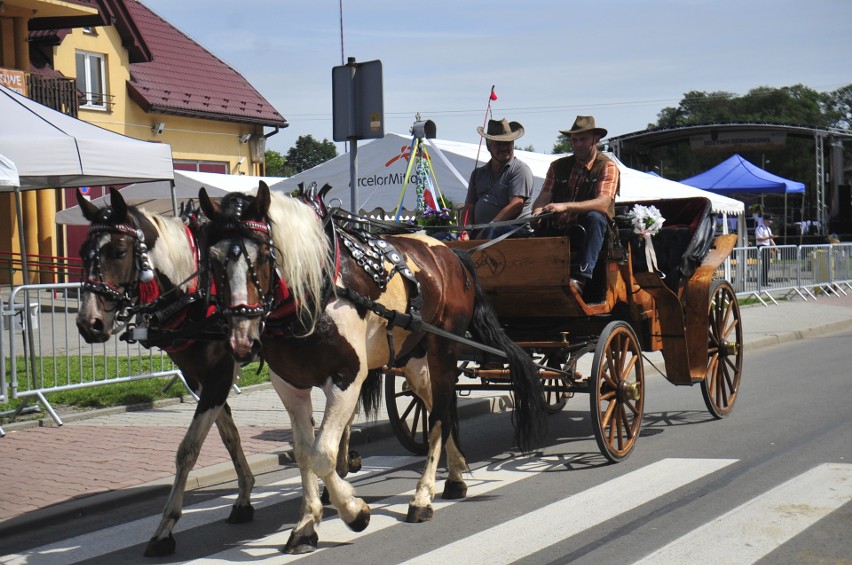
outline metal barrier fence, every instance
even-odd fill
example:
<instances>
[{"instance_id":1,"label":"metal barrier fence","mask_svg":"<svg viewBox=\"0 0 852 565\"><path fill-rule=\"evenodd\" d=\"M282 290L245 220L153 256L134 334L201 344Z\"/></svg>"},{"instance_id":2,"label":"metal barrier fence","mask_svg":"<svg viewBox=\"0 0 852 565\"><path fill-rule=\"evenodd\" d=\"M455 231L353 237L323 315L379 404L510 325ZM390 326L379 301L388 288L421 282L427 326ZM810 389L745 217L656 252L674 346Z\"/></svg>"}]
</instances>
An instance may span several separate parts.
<instances>
[{"instance_id":1,"label":"metal barrier fence","mask_svg":"<svg viewBox=\"0 0 852 565\"><path fill-rule=\"evenodd\" d=\"M2 322L0 339L0 401L7 402L13 399L32 399L41 404L57 424L63 422L43 394L48 393L156 377L170 377L173 381L183 377L166 354L157 349L146 349L137 343L132 344L113 338L103 344L87 344L81 337L75 324L80 283L59 284L37 284L15 287L5 301L0 297L0 318ZM12 414L20 413L28 404L23 403Z\"/></svg>"},{"instance_id":2,"label":"metal barrier fence","mask_svg":"<svg viewBox=\"0 0 852 565\"><path fill-rule=\"evenodd\" d=\"M847 290L852 290L852 243L835 244L765 247L736 247L717 271L717 275L730 281L738 297L752 296L765 303L764 298L776 303L776 297L785 297L795 294L805 300L815 298L819 294L847 294Z\"/></svg>"}]
</instances>

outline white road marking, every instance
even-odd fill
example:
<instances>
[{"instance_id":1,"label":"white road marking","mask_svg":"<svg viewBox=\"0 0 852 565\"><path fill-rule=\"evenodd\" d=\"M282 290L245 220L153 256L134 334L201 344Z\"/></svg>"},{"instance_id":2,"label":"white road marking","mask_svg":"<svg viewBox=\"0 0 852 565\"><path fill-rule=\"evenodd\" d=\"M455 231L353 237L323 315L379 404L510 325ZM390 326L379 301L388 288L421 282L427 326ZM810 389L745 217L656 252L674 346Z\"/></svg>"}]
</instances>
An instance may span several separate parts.
<instances>
[{"instance_id":1,"label":"white road marking","mask_svg":"<svg viewBox=\"0 0 852 565\"><path fill-rule=\"evenodd\" d=\"M529 513L422 555L405 563L439 563L458 562L493 565L512 563L519 559L615 517L629 510L706 476L737 461L732 459L664 459ZM526 531L534 527L535 535L519 539L517 532Z\"/></svg>"},{"instance_id":2,"label":"white road marking","mask_svg":"<svg viewBox=\"0 0 852 565\"><path fill-rule=\"evenodd\" d=\"M756 562L833 511L852 500L852 464L826 463L798 476L751 500L684 536L637 562L639 564L676 564L688 562L695 565L732 563L740 565Z\"/></svg>"},{"instance_id":3,"label":"white road marking","mask_svg":"<svg viewBox=\"0 0 852 565\"><path fill-rule=\"evenodd\" d=\"M20 553L0 556L0 564L23 565L36 562L40 565L61 565L93 558L131 546L148 542L160 521L162 515L158 514L42 546ZM235 492L233 495L221 497L183 508L182 516L174 532L177 537L180 532L225 519L236 497ZM262 487L254 488L252 495L252 506L257 510L301 495L301 479L297 476ZM359 473L352 475L352 479L360 479L422 461L422 457L410 456L366 457L362 463L363 467ZM180 547L180 540L178 536L178 552Z\"/></svg>"}]
</instances>

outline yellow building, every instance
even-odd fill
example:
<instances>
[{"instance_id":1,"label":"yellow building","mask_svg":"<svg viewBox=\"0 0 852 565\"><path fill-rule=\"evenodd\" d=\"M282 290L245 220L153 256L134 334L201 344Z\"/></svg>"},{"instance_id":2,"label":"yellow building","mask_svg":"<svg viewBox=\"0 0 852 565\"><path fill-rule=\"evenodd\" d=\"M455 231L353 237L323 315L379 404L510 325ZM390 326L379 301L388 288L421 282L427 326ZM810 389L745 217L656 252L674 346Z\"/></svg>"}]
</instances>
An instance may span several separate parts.
<instances>
[{"instance_id":1,"label":"yellow building","mask_svg":"<svg viewBox=\"0 0 852 565\"><path fill-rule=\"evenodd\" d=\"M7 0L0 2L0 74L6 86L24 85L22 93L41 103L117 133L142 140L169 143L176 169L235 174L264 175L265 140L288 123L240 74L136 0ZM69 228L65 238L54 222L56 210L75 203L73 189L26 191L23 196L25 237L31 264L42 265L41 282L56 280L48 267L56 256L76 256L81 228ZM19 247L13 200L6 195L0 198L0 275L7 281ZM101 187L89 187L91 197L101 196Z\"/></svg>"}]
</instances>

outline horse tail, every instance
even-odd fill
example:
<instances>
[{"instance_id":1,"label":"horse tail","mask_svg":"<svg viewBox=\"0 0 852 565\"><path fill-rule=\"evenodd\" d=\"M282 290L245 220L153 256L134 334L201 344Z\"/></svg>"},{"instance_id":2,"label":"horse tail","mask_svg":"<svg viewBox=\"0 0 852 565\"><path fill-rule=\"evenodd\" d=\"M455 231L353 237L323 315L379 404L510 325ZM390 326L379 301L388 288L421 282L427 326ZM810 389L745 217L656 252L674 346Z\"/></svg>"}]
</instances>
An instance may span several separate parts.
<instances>
[{"instance_id":1,"label":"horse tail","mask_svg":"<svg viewBox=\"0 0 852 565\"><path fill-rule=\"evenodd\" d=\"M512 341L501 327L495 311L487 302L475 273L475 268L468 252L461 250L454 250L473 280L474 294L474 309L473 318L469 330L476 341L505 352L508 359L514 405L512 418L515 429L515 438L521 450L526 453L541 442L547 430L547 422L543 387L536 368L530 356Z\"/></svg>"},{"instance_id":2,"label":"horse tail","mask_svg":"<svg viewBox=\"0 0 852 565\"><path fill-rule=\"evenodd\" d=\"M377 417L382 397L382 373L376 370L370 370L362 386L359 399L361 407L368 418L375 418Z\"/></svg>"}]
</instances>

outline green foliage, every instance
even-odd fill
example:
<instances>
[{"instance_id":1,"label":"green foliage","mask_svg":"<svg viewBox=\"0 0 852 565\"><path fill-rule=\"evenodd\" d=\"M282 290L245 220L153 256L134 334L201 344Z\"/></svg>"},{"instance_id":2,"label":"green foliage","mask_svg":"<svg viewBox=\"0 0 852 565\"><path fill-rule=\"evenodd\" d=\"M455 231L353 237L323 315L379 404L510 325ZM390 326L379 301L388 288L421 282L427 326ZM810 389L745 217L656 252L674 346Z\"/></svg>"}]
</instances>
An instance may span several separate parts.
<instances>
[{"instance_id":1,"label":"green foliage","mask_svg":"<svg viewBox=\"0 0 852 565\"><path fill-rule=\"evenodd\" d=\"M572 152L572 148L570 138L564 134L560 133L555 144L552 149L552 154L568 153Z\"/></svg>"},{"instance_id":2,"label":"green foliage","mask_svg":"<svg viewBox=\"0 0 852 565\"><path fill-rule=\"evenodd\" d=\"M325 139L321 142L317 141L311 134L298 137L295 145L289 149L286 158L287 165L293 169L295 173L301 172L316 166L337 156L337 150L334 143Z\"/></svg>"},{"instance_id":3,"label":"green foliage","mask_svg":"<svg viewBox=\"0 0 852 565\"><path fill-rule=\"evenodd\" d=\"M287 173L287 162L284 156L278 152L273 150L267 150L265 153L265 162L266 176L280 177L285 176L290 176L291 173Z\"/></svg>"}]
</instances>

